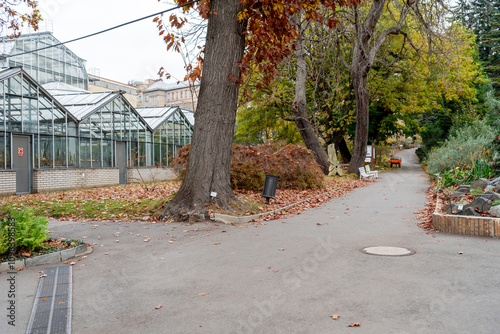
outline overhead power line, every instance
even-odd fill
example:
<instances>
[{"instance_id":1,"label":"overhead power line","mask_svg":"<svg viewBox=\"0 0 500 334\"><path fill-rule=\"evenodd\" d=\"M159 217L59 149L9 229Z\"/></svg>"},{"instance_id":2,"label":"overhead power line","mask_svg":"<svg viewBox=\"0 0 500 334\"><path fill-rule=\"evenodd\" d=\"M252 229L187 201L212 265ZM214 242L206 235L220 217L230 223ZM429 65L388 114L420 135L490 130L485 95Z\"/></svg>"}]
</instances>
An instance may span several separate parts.
<instances>
[{"instance_id":1,"label":"overhead power line","mask_svg":"<svg viewBox=\"0 0 500 334\"><path fill-rule=\"evenodd\" d=\"M153 14L137 19L128 22L94 33L77 38L67 41L37 49L16 54L12 55L1 55L5 58L18 56L35 52L59 46L77 41L91 37L113 30L120 28L127 25L135 23L142 20L160 15L180 8L199 2L201 0L194 0L187 3Z\"/></svg>"}]
</instances>

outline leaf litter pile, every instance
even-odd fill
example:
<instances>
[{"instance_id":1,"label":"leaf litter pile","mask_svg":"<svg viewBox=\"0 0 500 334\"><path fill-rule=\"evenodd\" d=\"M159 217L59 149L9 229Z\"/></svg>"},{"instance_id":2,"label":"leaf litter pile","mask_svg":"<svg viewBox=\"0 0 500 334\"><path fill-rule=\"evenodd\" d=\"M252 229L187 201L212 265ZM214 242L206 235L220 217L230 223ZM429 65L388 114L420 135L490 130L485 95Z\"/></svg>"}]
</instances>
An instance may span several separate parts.
<instances>
[{"instance_id":1,"label":"leaf litter pile","mask_svg":"<svg viewBox=\"0 0 500 334\"><path fill-rule=\"evenodd\" d=\"M137 184L49 193L37 194L19 195L0 198L0 206L7 206L17 209L31 207L36 215L41 215L60 220L105 221L126 221L140 218L144 220L159 220L156 216L173 197L181 185L181 181L158 182L146 192L141 184ZM245 190L238 190L234 193L241 203L231 203L232 211L224 211L214 205L207 206L207 211L236 215L250 215L268 212L302 201L303 202L279 213L268 215L258 220L267 220L278 219L288 214L299 214L307 209L319 206L333 198L344 196L352 190L371 183L371 181L361 181L352 176L336 177L327 179L325 188L305 190L277 189L275 198L267 205L260 192L256 192Z\"/></svg>"}]
</instances>

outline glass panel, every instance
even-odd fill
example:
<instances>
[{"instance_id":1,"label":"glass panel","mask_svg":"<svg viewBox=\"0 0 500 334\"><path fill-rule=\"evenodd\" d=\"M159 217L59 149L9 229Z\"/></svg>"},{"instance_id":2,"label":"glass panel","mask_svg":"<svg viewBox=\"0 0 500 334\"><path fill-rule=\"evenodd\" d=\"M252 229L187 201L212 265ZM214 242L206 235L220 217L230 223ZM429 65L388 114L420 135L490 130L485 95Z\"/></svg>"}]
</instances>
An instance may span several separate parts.
<instances>
[{"instance_id":1,"label":"glass panel","mask_svg":"<svg viewBox=\"0 0 500 334\"><path fill-rule=\"evenodd\" d=\"M38 133L37 128L38 128L37 105L37 100L24 98L22 107L23 109L23 121L24 123L23 132L28 133Z\"/></svg>"},{"instance_id":2,"label":"glass panel","mask_svg":"<svg viewBox=\"0 0 500 334\"><path fill-rule=\"evenodd\" d=\"M146 145L146 166L153 166L153 145L151 142L148 142L144 145Z\"/></svg>"},{"instance_id":3,"label":"glass panel","mask_svg":"<svg viewBox=\"0 0 500 334\"><path fill-rule=\"evenodd\" d=\"M8 133L7 134L5 138L5 146L6 154L5 167L6 169L10 169L11 167L11 139Z\"/></svg>"},{"instance_id":4,"label":"glass panel","mask_svg":"<svg viewBox=\"0 0 500 334\"><path fill-rule=\"evenodd\" d=\"M23 97L28 97L37 98L37 88L24 78L23 79L23 89L22 93Z\"/></svg>"},{"instance_id":5,"label":"glass panel","mask_svg":"<svg viewBox=\"0 0 500 334\"><path fill-rule=\"evenodd\" d=\"M101 131L101 121L100 112L95 112L91 117L91 130L92 138L102 138Z\"/></svg>"},{"instance_id":6,"label":"glass panel","mask_svg":"<svg viewBox=\"0 0 500 334\"><path fill-rule=\"evenodd\" d=\"M40 136L40 168L53 167L53 155L52 151L53 149L52 140L52 136Z\"/></svg>"},{"instance_id":7,"label":"glass panel","mask_svg":"<svg viewBox=\"0 0 500 334\"><path fill-rule=\"evenodd\" d=\"M86 121L81 121L83 122L79 124L80 137L83 138L90 138L90 124L88 120L84 120Z\"/></svg>"},{"instance_id":8,"label":"glass panel","mask_svg":"<svg viewBox=\"0 0 500 334\"><path fill-rule=\"evenodd\" d=\"M69 137L70 136L76 136L77 134L77 126L76 122L71 119L68 116L68 123L67 125L68 129L67 129Z\"/></svg>"},{"instance_id":9,"label":"glass panel","mask_svg":"<svg viewBox=\"0 0 500 334\"><path fill-rule=\"evenodd\" d=\"M55 166L58 167L66 167L66 138L62 136L55 136L54 141L55 139Z\"/></svg>"},{"instance_id":10,"label":"glass panel","mask_svg":"<svg viewBox=\"0 0 500 334\"><path fill-rule=\"evenodd\" d=\"M73 137L69 137L68 140L68 166L71 167L75 167L77 166L78 148L78 139Z\"/></svg>"},{"instance_id":11,"label":"glass panel","mask_svg":"<svg viewBox=\"0 0 500 334\"><path fill-rule=\"evenodd\" d=\"M1 133L0 131L0 169L4 169L5 167L5 158L6 148L5 146L6 142L5 137L5 133Z\"/></svg>"},{"instance_id":12,"label":"glass panel","mask_svg":"<svg viewBox=\"0 0 500 334\"><path fill-rule=\"evenodd\" d=\"M66 133L66 116L62 111L57 108L54 108L54 134L57 135L65 135Z\"/></svg>"},{"instance_id":13,"label":"glass panel","mask_svg":"<svg viewBox=\"0 0 500 334\"><path fill-rule=\"evenodd\" d=\"M17 97L7 96L7 103L6 107L7 111L7 130L11 130L13 132L21 132L21 121L22 117L21 104L21 98Z\"/></svg>"},{"instance_id":14,"label":"glass panel","mask_svg":"<svg viewBox=\"0 0 500 334\"><path fill-rule=\"evenodd\" d=\"M6 93L20 96L21 94L21 76L19 75L17 75L7 79L6 89Z\"/></svg>"},{"instance_id":15,"label":"glass panel","mask_svg":"<svg viewBox=\"0 0 500 334\"><path fill-rule=\"evenodd\" d=\"M156 143L154 145L154 164L157 166L161 166L162 164L161 149L161 145L162 144Z\"/></svg>"},{"instance_id":16,"label":"glass panel","mask_svg":"<svg viewBox=\"0 0 500 334\"><path fill-rule=\"evenodd\" d=\"M132 167L137 166L138 158L138 148L137 141L131 141L130 144L130 164Z\"/></svg>"},{"instance_id":17,"label":"glass panel","mask_svg":"<svg viewBox=\"0 0 500 334\"><path fill-rule=\"evenodd\" d=\"M44 97L40 97L38 104L39 110L39 130L40 134L51 134L53 133L52 128L53 130L52 123L52 102L46 98Z\"/></svg>"},{"instance_id":18,"label":"glass panel","mask_svg":"<svg viewBox=\"0 0 500 334\"><path fill-rule=\"evenodd\" d=\"M114 112L113 115L113 121L114 135L114 139L116 140L120 140L122 139L122 135L121 132L123 128L123 126L121 118L121 114L117 112Z\"/></svg>"},{"instance_id":19,"label":"glass panel","mask_svg":"<svg viewBox=\"0 0 500 334\"><path fill-rule=\"evenodd\" d=\"M40 136L36 135L34 137L34 164L35 168L40 168L39 163L39 137Z\"/></svg>"},{"instance_id":20,"label":"glass panel","mask_svg":"<svg viewBox=\"0 0 500 334\"><path fill-rule=\"evenodd\" d=\"M6 125L3 123L7 120L5 118L6 116L5 110L4 108L4 104L3 93L0 93L0 131L5 131L6 129ZM0 81L0 89L2 89L3 85Z\"/></svg>"},{"instance_id":21,"label":"glass panel","mask_svg":"<svg viewBox=\"0 0 500 334\"><path fill-rule=\"evenodd\" d=\"M103 140L103 167L112 167L112 141L110 140Z\"/></svg>"},{"instance_id":22,"label":"glass panel","mask_svg":"<svg viewBox=\"0 0 500 334\"><path fill-rule=\"evenodd\" d=\"M80 163L81 167L90 167L90 157L91 159L90 152L90 139L88 138L81 138L80 141Z\"/></svg>"},{"instance_id":23,"label":"glass panel","mask_svg":"<svg viewBox=\"0 0 500 334\"><path fill-rule=\"evenodd\" d=\"M93 168L102 167L101 164L101 140L99 139L92 139L92 166Z\"/></svg>"},{"instance_id":24,"label":"glass panel","mask_svg":"<svg viewBox=\"0 0 500 334\"><path fill-rule=\"evenodd\" d=\"M113 133L113 126L112 124L113 120L112 113L108 111L103 111L101 115L102 119L102 132L103 138L108 139L112 139Z\"/></svg>"},{"instance_id":25,"label":"glass panel","mask_svg":"<svg viewBox=\"0 0 500 334\"><path fill-rule=\"evenodd\" d=\"M140 142L139 145L139 165L142 166L146 166L146 150L147 144L144 142Z\"/></svg>"}]
</instances>

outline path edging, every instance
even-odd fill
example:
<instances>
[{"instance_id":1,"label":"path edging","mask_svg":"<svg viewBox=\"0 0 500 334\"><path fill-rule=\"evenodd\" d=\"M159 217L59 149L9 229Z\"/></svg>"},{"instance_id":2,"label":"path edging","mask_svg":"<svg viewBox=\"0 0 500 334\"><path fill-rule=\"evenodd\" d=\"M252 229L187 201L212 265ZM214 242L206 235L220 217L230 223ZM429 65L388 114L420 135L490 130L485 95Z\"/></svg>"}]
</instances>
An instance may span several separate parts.
<instances>
[{"instance_id":1,"label":"path edging","mask_svg":"<svg viewBox=\"0 0 500 334\"><path fill-rule=\"evenodd\" d=\"M294 206L331 192L332 191L328 191L303 200L298 202L287 205L287 206L270 211L258 214L247 216L235 216L217 213L211 213L209 218L213 221L222 222L222 223L231 225L236 224L248 223L253 220L271 214L275 214L288 209ZM332 190L334 191L339 189L343 187L339 187Z\"/></svg>"},{"instance_id":2,"label":"path edging","mask_svg":"<svg viewBox=\"0 0 500 334\"><path fill-rule=\"evenodd\" d=\"M76 247L55 252L41 255L31 258L21 259L14 262L4 262L0 263L0 272L4 272L41 265L52 264L59 262L64 262L72 258L78 257L92 252L92 247L88 247L84 244L83 244Z\"/></svg>"}]
</instances>

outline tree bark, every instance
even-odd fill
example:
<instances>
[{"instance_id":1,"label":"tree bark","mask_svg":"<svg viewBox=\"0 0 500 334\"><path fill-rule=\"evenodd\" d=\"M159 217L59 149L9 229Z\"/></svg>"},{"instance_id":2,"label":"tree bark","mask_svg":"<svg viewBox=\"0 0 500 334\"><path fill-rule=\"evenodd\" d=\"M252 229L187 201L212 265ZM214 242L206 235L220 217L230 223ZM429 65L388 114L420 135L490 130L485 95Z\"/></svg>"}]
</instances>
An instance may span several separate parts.
<instances>
[{"instance_id":1,"label":"tree bark","mask_svg":"<svg viewBox=\"0 0 500 334\"><path fill-rule=\"evenodd\" d=\"M366 153L369 125L369 98L367 86L367 76L362 73L356 72L351 74L353 82L355 98L356 98L356 123L355 136L353 148L353 153L350 162L348 173L354 173L359 174L359 167L363 166L366 157Z\"/></svg>"},{"instance_id":2,"label":"tree bark","mask_svg":"<svg viewBox=\"0 0 500 334\"><path fill-rule=\"evenodd\" d=\"M247 23L238 20L237 15L242 8L239 0L211 0L207 31L203 71L200 88L198 105L195 115L195 122L189 157L185 176L178 192L162 213L161 217L170 217L182 221L195 221L204 219L205 205L214 201L222 208L229 209L229 201L235 198L230 185L230 168L232 147L235 125L240 74L239 65L243 55L245 46L244 31ZM211 195L216 192L215 198Z\"/></svg>"},{"instance_id":3,"label":"tree bark","mask_svg":"<svg viewBox=\"0 0 500 334\"><path fill-rule=\"evenodd\" d=\"M294 115L295 123L307 148L313 151L316 161L319 165L324 173L328 176L329 170L329 165L327 152L324 149L319 142L318 137L311 124L307 113L306 94L307 67L306 56L303 43L303 34L304 28L299 21L300 19L299 15L296 15L294 19L294 23L298 31L298 39L296 43L296 50L295 52L297 60L296 86L295 91L295 99L292 106L292 111Z\"/></svg>"},{"instance_id":4,"label":"tree bark","mask_svg":"<svg viewBox=\"0 0 500 334\"><path fill-rule=\"evenodd\" d=\"M365 161L368 136L369 120L369 95L367 85L367 77L377 51L380 46L373 46L371 50L369 48L369 42L373 37L374 30L383 11L385 0L374 0L365 20L361 22L357 6L355 6L355 21L357 37L354 46L351 65L349 66L354 92L356 103L356 129L352 155L348 171L348 173L355 173L359 175L359 167L362 167Z\"/></svg>"}]
</instances>

